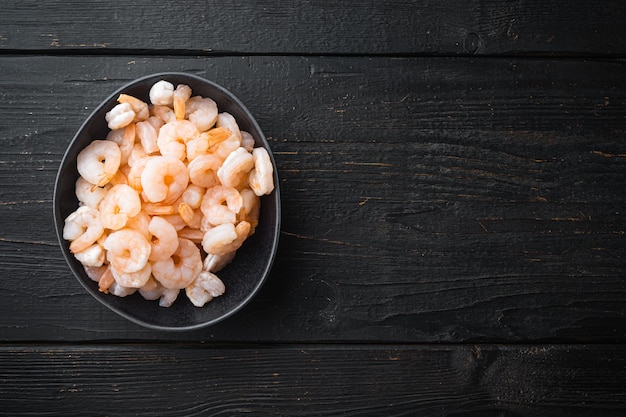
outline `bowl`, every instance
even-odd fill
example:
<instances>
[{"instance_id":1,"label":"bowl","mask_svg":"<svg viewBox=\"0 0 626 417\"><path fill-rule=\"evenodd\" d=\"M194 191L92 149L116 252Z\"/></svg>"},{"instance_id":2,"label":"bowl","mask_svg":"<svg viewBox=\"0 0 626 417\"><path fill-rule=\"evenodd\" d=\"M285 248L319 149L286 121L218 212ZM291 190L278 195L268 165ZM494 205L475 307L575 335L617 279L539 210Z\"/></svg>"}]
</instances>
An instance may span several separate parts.
<instances>
[{"instance_id":1,"label":"bowl","mask_svg":"<svg viewBox=\"0 0 626 417\"><path fill-rule=\"evenodd\" d=\"M275 161L266 138L252 115L237 97L220 85L192 74L172 72L148 75L130 82L114 92L97 107L80 127L67 149L60 165L56 179L53 200L55 228L63 254L74 276L93 297L114 312L135 323L148 328L160 330L191 330L205 327L220 322L241 309L255 296L267 278L273 263L278 244L280 225L280 204L279 185ZM217 274L227 287L225 293L201 307L196 307L187 299L183 289L171 307L160 307L158 301L146 301L138 292L124 298L98 291L98 284L90 279L85 272L82 265L69 251L69 242L62 238L65 218L79 206L75 191L75 183L79 176L76 161L78 153L94 139L104 139L109 131L104 115L116 105L118 96L122 93L134 96L149 103L149 89L158 80L166 80L174 85L185 84L191 87L193 94L211 98L217 103L219 112L228 112L234 116L241 129L251 133L255 140L255 147L264 147L268 152L274 168L274 189L270 194L262 196L259 223L254 234L246 240L231 263Z\"/></svg>"}]
</instances>

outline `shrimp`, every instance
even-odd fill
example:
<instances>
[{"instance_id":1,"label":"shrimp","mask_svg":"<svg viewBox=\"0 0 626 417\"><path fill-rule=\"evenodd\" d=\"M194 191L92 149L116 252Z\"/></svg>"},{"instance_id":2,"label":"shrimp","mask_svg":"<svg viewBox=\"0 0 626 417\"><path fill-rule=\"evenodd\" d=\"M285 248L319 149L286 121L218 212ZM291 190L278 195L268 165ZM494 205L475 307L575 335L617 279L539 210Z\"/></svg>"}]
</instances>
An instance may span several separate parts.
<instances>
[{"instance_id":1,"label":"shrimp","mask_svg":"<svg viewBox=\"0 0 626 417\"><path fill-rule=\"evenodd\" d=\"M201 244L204 237L204 232L198 228L192 227L185 227L178 232L178 237L187 239L197 244Z\"/></svg>"},{"instance_id":2,"label":"shrimp","mask_svg":"<svg viewBox=\"0 0 626 417\"><path fill-rule=\"evenodd\" d=\"M250 228L250 223L243 221L235 225L231 223L226 223L216 226L205 233L202 243L203 248L207 254L222 256L239 249L249 234Z\"/></svg>"},{"instance_id":3,"label":"shrimp","mask_svg":"<svg viewBox=\"0 0 626 417\"><path fill-rule=\"evenodd\" d=\"M109 129L114 130L122 128L128 125L134 121L136 115L132 107L129 103L121 103L113 107L110 111L106 113L105 118L108 124Z\"/></svg>"},{"instance_id":4,"label":"shrimp","mask_svg":"<svg viewBox=\"0 0 626 417\"><path fill-rule=\"evenodd\" d=\"M199 209L194 210L190 206L183 202L178 205L178 212L181 217L186 224L190 227L194 229L200 229L203 215Z\"/></svg>"},{"instance_id":5,"label":"shrimp","mask_svg":"<svg viewBox=\"0 0 626 417\"><path fill-rule=\"evenodd\" d=\"M192 160L198 156L214 152L219 149L221 143L231 137L231 134L229 130L222 128L216 128L201 133L187 142L187 159ZM225 159L225 156L220 156L221 160Z\"/></svg>"},{"instance_id":6,"label":"shrimp","mask_svg":"<svg viewBox=\"0 0 626 417\"><path fill-rule=\"evenodd\" d=\"M177 250L171 257L161 261L154 262L152 270L154 278L162 285L166 288L173 289L183 289L193 281L202 270L202 260L200 251L196 245L190 240L179 238L179 242Z\"/></svg>"},{"instance_id":7,"label":"shrimp","mask_svg":"<svg viewBox=\"0 0 626 417\"><path fill-rule=\"evenodd\" d=\"M245 220L251 224L251 229L249 235L252 235L254 232L258 223L260 211L260 197L255 194L251 189L247 188L240 191L242 198L243 204L242 208L239 213L239 221Z\"/></svg>"},{"instance_id":8,"label":"shrimp","mask_svg":"<svg viewBox=\"0 0 626 417\"><path fill-rule=\"evenodd\" d=\"M255 142L254 138L250 133L245 131L241 131L242 140L241 142L241 146L245 148L248 152L252 152L253 148L254 148Z\"/></svg>"},{"instance_id":9,"label":"shrimp","mask_svg":"<svg viewBox=\"0 0 626 417\"><path fill-rule=\"evenodd\" d=\"M209 223L215 225L226 223L234 223L236 220L236 216L243 204L242 196L237 190L231 187L227 187L222 185L217 185L208 189L202 199L201 210Z\"/></svg>"},{"instance_id":10,"label":"shrimp","mask_svg":"<svg viewBox=\"0 0 626 417\"><path fill-rule=\"evenodd\" d=\"M127 222L125 227L128 228L139 231L148 240L152 239L152 235L149 229L149 224L152 219L150 215L143 210L141 210L135 217L129 218Z\"/></svg>"},{"instance_id":11,"label":"shrimp","mask_svg":"<svg viewBox=\"0 0 626 417\"><path fill-rule=\"evenodd\" d=\"M130 186L139 192L143 192L143 188L141 182L141 177L148 161L152 158L157 156L147 156L147 157L136 160L131 167L127 176L128 184Z\"/></svg>"},{"instance_id":12,"label":"shrimp","mask_svg":"<svg viewBox=\"0 0 626 417\"><path fill-rule=\"evenodd\" d=\"M221 270L233 260L236 254L236 250L222 255L208 254L205 258L203 262L203 270L210 272L217 272Z\"/></svg>"},{"instance_id":13,"label":"shrimp","mask_svg":"<svg viewBox=\"0 0 626 417\"><path fill-rule=\"evenodd\" d=\"M119 146L114 142L106 140L94 140L77 155L77 170L82 177L91 183L97 186L103 186L108 183L120 167L121 159L121 154Z\"/></svg>"},{"instance_id":14,"label":"shrimp","mask_svg":"<svg viewBox=\"0 0 626 417\"><path fill-rule=\"evenodd\" d=\"M147 300L154 300L159 299L159 305L162 307L170 307L176 299L180 291L181 290L175 289L166 289L161 285L151 276L144 286L138 289L143 298Z\"/></svg>"},{"instance_id":15,"label":"shrimp","mask_svg":"<svg viewBox=\"0 0 626 417\"><path fill-rule=\"evenodd\" d=\"M171 107L164 105L154 105L149 108L151 116L158 119L164 123L168 123L176 120L175 114Z\"/></svg>"},{"instance_id":16,"label":"shrimp","mask_svg":"<svg viewBox=\"0 0 626 417\"><path fill-rule=\"evenodd\" d=\"M141 100L135 97L125 94L121 94L117 100L120 103L128 103L131 107L135 115L134 122L141 121L148 119L149 115L149 109L147 104Z\"/></svg>"},{"instance_id":17,"label":"shrimp","mask_svg":"<svg viewBox=\"0 0 626 417\"><path fill-rule=\"evenodd\" d=\"M133 148L135 144L136 130L136 126L133 122L123 128L112 130L107 134L106 139L115 142L119 146L120 150L120 166L126 165Z\"/></svg>"},{"instance_id":18,"label":"shrimp","mask_svg":"<svg viewBox=\"0 0 626 417\"><path fill-rule=\"evenodd\" d=\"M105 252L103 247L96 243L81 251L73 254L77 260L79 260L83 266L98 267L103 266L105 259Z\"/></svg>"},{"instance_id":19,"label":"shrimp","mask_svg":"<svg viewBox=\"0 0 626 417\"><path fill-rule=\"evenodd\" d=\"M99 207L100 215L100 219L104 227L113 230L118 230L124 227L127 223L129 219L139 214L141 207L141 201L138 192L130 186L123 184L117 184L111 188L101 202Z\"/></svg>"},{"instance_id":20,"label":"shrimp","mask_svg":"<svg viewBox=\"0 0 626 417\"><path fill-rule=\"evenodd\" d=\"M98 282L104 273L109 267L108 263L101 266L97 267L88 266L84 265L84 268L85 272L90 279L95 282Z\"/></svg>"},{"instance_id":21,"label":"shrimp","mask_svg":"<svg viewBox=\"0 0 626 417\"><path fill-rule=\"evenodd\" d=\"M210 98L204 98L200 96L195 96L186 101L186 115L189 121L193 122L201 133L208 130L213 126L214 126L217 120L218 110L216 102Z\"/></svg>"},{"instance_id":22,"label":"shrimp","mask_svg":"<svg viewBox=\"0 0 626 417\"><path fill-rule=\"evenodd\" d=\"M150 154L155 153L159 151L157 140L158 137L157 128L148 120L137 122L135 125L136 133L136 137L139 141L145 153ZM155 117L150 117L157 120L160 120Z\"/></svg>"},{"instance_id":23,"label":"shrimp","mask_svg":"<svg viewBox=\"0 0 626 417\"><path fill-rule=\"evenodd\" d=\"M234 117L230 114L225 112L218 114L218 120L217 118L216 126L230 132L230 135L225 139L220 141L218 145L215 148L214 153L218 155L221 159L225 159L232 152L241 146L242 139L241 132Z\"/></svg>"},{"instance_id":24,"label":"shrimp","mask_svg":"<svg viewBox=\"0 0 626 417\"><path fill-rule=\"evenodd\" d=\"M207 188L215 185L218 183L217 178L217 173L222 162L216 155L211 154L196 156L188 165L190 182L198 186Z\"/></svg>"},{"instance_id":25,"label":"shrimp","mask_svg":"<svg viewBox=\"0 0 626 417\"><path fill-rule=\"evenodd\" d=\"M185 119L186 109L186 103L191 96L192 92L191 88L188 85L180 84L179 83L173 93L173 106L176 119L181 120Z\"/></svg>"},{"instance_id":26,"label":"shrimp","mask_svg":"<svg viewBox=\"0 0 626 417\"><path fill-rule=\"evenodd\" d=\"M103 243L104 248L107 250L107 259L113 268L119 272L130 273L139 271L145 267L148 262L151 250L151 245L141 232L132 229L126 228L114 232L109 235Z\"/></svg>"},{"instance_id":27,"label":"shrimp","mask_svg":"<svg viewBox=\"0 0 626 417\"><path fill-rule=\"evenodd\" d=\"M137 288L127 287L121 285L117 282L114 280L111 284L108 290L109 293L118 297L126 297L126 296L134 294L137 290Z\"/></svg>"},{"instance_id":28,"label":"shrimp","mask_svg":"<svg viewBox=\"0 0 626 417\"><path fill-rule=\"evenodd\" d=\"M117 284L125 288L129 288L136 289L141 287L145 285L148 280L151 276L152 272L152 264L148 262L142 268L137 271L133 272L126 272L120 271L111 264L111 272ZM108 289L111 291L111 288Z\"/></svg>"},{"instance_id":29,"label":"shrimp","mask_svg":"<svg viewBox=\"0 0 626 417\"><path fill-rule=\"evenodd\" d=\"M217 172L217 176L223 186L238 188L247 179L248 173L254 166L254 156L247 151L242 147L236 148L236 150L229 154Z\"/></svg>"},{"instance_id":30,"label":"shrimp","mask_svg":"<svg viewBox=\"0 0 626 417\"><path fill-rule=\"evenodd\" d=\"M154 84L151 88L149 92L149 96L151 103L156 105L171 106L173 103L173 98L174 88L173 84L169 82L164 80L160 80Z\"/></svg>"},{"instance_id":31,"label":"shrimp","mask_svg":"<svg viewBox=\"0 0 626 417\"><path fill-rule=\"evenodd\" d=\"M145 158L149 156L145 151L143 147L140 143L136 143L133 148L131 152L126 166L128 170L129 173L131 171L130 170L135 164L138 160ZM121 169L124 168L123 166Z\"/></svg>"},{"instance_id":32,"label":"shrimp","mask_svg":"<svg viewBox=\"0 0 626 417\"><path fill-rule=\"evenodd\" d=\"M179 244L177 232L173 225L161 217L157 216L153 216L148 225L148 230L152 236L150 241L151 247L151 252L149 258L150 261L159 261L164 260L172 256L177 249Z\"/></svg>"},{"instance_id":33,"label":"shrimp","mask_svg":"<svg viewBox=\"0 0 626 417\"><path fill-rule=\"evenodd\" d=\"M185 190L181 196L180 201L187 204L190 208L195 209L200 208L203 197L206 191L205 188L199 186L194 184L190 184Z\"/></svg>"},{"instance_id":34,"label":"shrimp","mask_svg":"<svg viewBox=\"0 0 626 417\"><path fill-rule=\"evenodd\" d=\"M167 204L175 202L186 189L189 182L189 176L187 168L181 160L171 156L153 156L146 164L141 175L141 186L146 197L149 202Z\"/></svg>"},{"instance_id":35,"label":"shrimp","mask_svg":"<svg viewBox=\"0 0 626 417\"><path fill-rule=\"evenodd\" d=\"M97 209L100 202L104 197L107 193L107 189L102 187L95 186L80 175L76 182L75 188L75 192L78 199L80 203L87 206L92 207Z\"/></svg>"},{"instance_id":36,"label":"shrimp","mask_svg":"<svg viewBox=\"0 0 626 417\"><path fill-rule=\"evenodd\" d=\"M181 160L186 159L186 143L190 140L197 136L199 132L193 123L186 120L178 120L164 124L160 129L157 140L158 147L162 155L171 155Z\"/></svg>"},{"instance_id":37,"label":"shrimp","mask_svg":"<svg viewBox=\"0 0 626 417\"><path fill-rule=\"evenodd\" d=\"M97 209L87 206L80 206L77 210L70 214L65 220L63 231L63 238L67 240L71 241L69 248L72 253L77 253L83 251L96 242L104 232L104 228L100 220L99 213Z\"/></svg>"},{"instance_id":38,"label":"shrimp","mask_svg":"<svg viewBox=\"0 0 626 417\"><path fill-rule=\"evenodd\" d=\"M202 307L209 302L215 297L221 296L225 291L225 287L222 281L217 276L210 272L202 271L194 281L189 285L185 289L186 294L190 301L197 307Z\"/></svg>"},{"instance_id":39,"label":"shrimp","mask_svg":"<svg viewBox=\"0 0 626 417\"><path fill-rule=\"evenodd\" d=\"M254 161L254 169L250 171L248 180L250 188L254 191L257 196L261 196L265 194L270 194L274 188L273 175L273 166L268 152L263 148L254 148L252 154Z\"/></svg>"}]
</instances>

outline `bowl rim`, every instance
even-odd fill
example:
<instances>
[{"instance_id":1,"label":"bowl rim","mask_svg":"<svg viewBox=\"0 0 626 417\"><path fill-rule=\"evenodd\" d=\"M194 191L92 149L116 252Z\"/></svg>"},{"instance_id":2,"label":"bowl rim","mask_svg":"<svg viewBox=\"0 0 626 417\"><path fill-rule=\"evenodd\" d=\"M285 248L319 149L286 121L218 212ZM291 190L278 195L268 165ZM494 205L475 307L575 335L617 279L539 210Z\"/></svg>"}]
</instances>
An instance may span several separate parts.
<instances>
[{"instance_id":1,"label":"bowl rim","mask_svg":"<svg viewBox=\"0 0 626 417\"><path fill-rule=\"evenodd\" d=\"M180 332L201 329L218 323L235 314L248 304L257 294L268 278L275 260L280 238L281 215L281 208L280 187L277 166L269 143L254 116L238 97L221 85L213 81L197 75L180 71L165 71L148 74L132 80L119 87L100 102L83 121L66 147L62 158L58 166L53 189L53 218L57 237L61 251L68 267L74 277L89 294L108 309L134 323L149 329L176 332ZM271 194L275 203L274 226L270 233L272 240L269 256L259 278L246 296L233 307L221 314L209 320L194 324L177 326L173 325L162 325L147 322L107 302L104 297L98 296L97 291L90 287L75 271L70 258L72 256L64 247L65 240L62 235L65 220L61 218L59 202L59 189L62 182L62 173L70 158L70 150L77 141L84 130L89 126L96 114L116 100L119 95L136 85L152 79L156 80L169 77L177 77L191 79L201 83L206 84L222 93L246 114L248 121L260 134L259 140L268 153L274 169L274 189Z\"/></svg>"}]
</instances>

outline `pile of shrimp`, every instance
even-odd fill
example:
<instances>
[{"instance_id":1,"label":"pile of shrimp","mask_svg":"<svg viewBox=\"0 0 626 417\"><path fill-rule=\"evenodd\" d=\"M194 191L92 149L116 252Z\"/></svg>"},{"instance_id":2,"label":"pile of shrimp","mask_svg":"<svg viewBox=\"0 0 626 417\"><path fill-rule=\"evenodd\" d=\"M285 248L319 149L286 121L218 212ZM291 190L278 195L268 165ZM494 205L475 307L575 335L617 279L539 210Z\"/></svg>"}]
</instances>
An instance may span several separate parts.
<instances>
[{"instance_id":1,"label":"pile of shrimp","mask_svg":"<svg viewBox=\"0 0 626 417\"><path fill-rule=\"evenodd\" d=\"M272 164L268 153L263 147L257 147L251 134L240 129L234 117L226 112L219 112L215 101L207 97L193 96L190 86L160 80L150 88L148 103L130 95L120 94L115 106L105 116L110 131L105 138L94 140L77 155L78 178L75 190L80 206L65 219L63 238L68 240L71 253L82 263L88 276L97 283L100 291L122 297L138 292L147 300L159 300L159 306L170 307L183 289L194 306L201 307L225 292L225 286L216 273L230 263L245 240L253 234L258 223L261 196L271 193L274 188Z\"/></svg>"}]
</instances>

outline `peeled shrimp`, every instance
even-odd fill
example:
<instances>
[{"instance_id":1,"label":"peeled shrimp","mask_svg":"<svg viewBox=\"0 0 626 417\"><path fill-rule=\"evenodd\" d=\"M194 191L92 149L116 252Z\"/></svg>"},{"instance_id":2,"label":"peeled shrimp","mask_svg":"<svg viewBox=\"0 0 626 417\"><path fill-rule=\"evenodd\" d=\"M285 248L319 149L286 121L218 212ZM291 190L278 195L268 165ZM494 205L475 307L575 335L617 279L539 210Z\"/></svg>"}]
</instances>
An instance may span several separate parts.
<instances>
[{"instance_id":1,"label":"peeled shrimp","mask_svg":"<svg viewBox=\"0 0 626 417\"><path fill-rule=\"evenodd\" d=\"M104 249L100 245L96 243L81 251L73 254L76 258L82 265L87 266L94 267L98 267L103 265L105 260L105 253Z\"/></svg>"},{"instance_id":2,"label":"peeled shrimp","mask_svg":"<svg viewBox=\"0 0 626 417\"><path fill-rule=\"evenodd\" d=\"M252 152L253 149L255 145L255 141L253 136L248 132L244 131L241 131L242 140L241 141L241 146L247 150L248 152Z\"/></svg>"},{"instance_id":3,"label":"peeled shrimp","mask_svg":"<svg viewBox=\"0 0 626 417\"><path fill-rule=\"evenodd\" d=\"M125 127L120 129L112 130L107 134L106 139L115 142L119 146L120 150L120 166L127 164L129 158L135 144L136 130L136 126L133 122Z\"/></svg>"},{"instance_id":4,"label":"peeled shrimp","mask_svg":"<svg viewBox=\"0 0 626 417\"><path fill-rule=\"evenodd\" d=\"M118 103L128 103L131 107L135 115L134 121L141 121L146 120L149 116L149 109L147 104L141 100L135 97L125 94L121 94L118 98Z\"/></svg>"},{"instance_id":5,"label":"peeled shrimp","mask_svg":"<svg viewBox=\"0 0 626 417\"><path fill-rule=\"evenodd\" d=\"M149 92L149 96L151 103L156 105L171 106L173 102L173 98L174 88L173 84L169 82L164 80L160 80L154 84L151 88Z\"/></svg>"},{"instance_id":6,"label":"peeled shrimp","mask_svg":"<svg viewBox=\"0 0 626 417\"><path fill-rule=\"evenodd\" d=\"M236 220L236 216L243 204L241 194L234 188L221 185L217 185L208 189L202 199L201 210L208 222L213 225L225 223L234 223Z\"/></svg>"},{"instance_id":7,"label":"peeled shrimp","mask_svg":"<svg viewBox=\"0 0 626 417\"><path fill-rule=\"evenodd\" d=\"M188 120L195 124L200 132L204 132L213 127L217 120L218 112L217 104L210 98L204 98L200 96L195 96L186 101L186 113Z\"/></svg>"},{"instance_id":8,"label":"peeled shrimp","mask_svg":"<svg viewBox=\"0 0 626 417\"><path fill-rule=\"evenodd\" d=\"M168 123L176 120L176 117L172 108L166 105L154 105L149 107L150 115L158 119L163 123Z\"/></svg>"},{"instance_id":9,"label":"peeled shrimp","mask_svg":"<svg viewBox=\"0 0 626 417\"><path fill-rule=\"evenodd\" d=\"M76 195L80 203L97 209L100 202L103 199L107 192L107 189L100 187L94 185L85 179L80 175L77 181L76 180L75 191Z\"/></svg>"},{"instance_id":10,"label":"peeled shrimp","mask_svg":"<svg viewBox=\"0 0 626 417\"><path fill-rule=\"evenodd\" d=\"M177 250L171 257L161 261L157 261L153 263L153 276L158 282L166 288L175 289L183 289L193 281L202 270L202 260L200 252L197 246L190 240L179 238L179 244Z\"/></svg>"},{"instance_id":11,"label":"peeled shrimp","mask_svg":"<svg viewBox=\"0 0 626 417\"><path fill-rule=\"evenodd\" d=\"M177 250L179 242L177 232L173 225L166 220L158 216L153 216L148 225L148 229L152 236L150 241L151 247L151 252L149 258L150 261L158 261L165 260L173 255Z\"/></svg>"},{"instance_id":12,"label":"peeled shrimp","mask_svg":"<svg viewBox=\"0 0 626 417\"><path fill-rule=\"evenodd\" d=\"M148 120L138 122L135 126L136 130L136 136L144 150L147 154L151 154L159 151L158 144L157 145L158 132L156 127ZM155 117L151 117L153 118L159 120Z\"/></svg>"},{"instance_id":13,"label":"peeled shrimp","mask_svg":"<svg viewBox=\"0 0 626 417\"><path fill-rule=\"evenodd\" d=\"M71 241L69 248L72 253L77 253L86 249L97 241L104 232L104 228L100 220L98 210L88 206L82 206L68 216L65 220L63 232L63 238L67 240Z\"/></svg>"},{"instance_id":14,"label":"peeled shrimp","mask_svg":"<svg viewBox=\"0 0 626 417\"><path fill-rule=\"evenodd\" d=\"M193 138L197 136L199 132L193 123L186 120L176 120L163 125L159 131L157 142L158 147L162 155L171 155L183 161L186 157L186 143Z\"/></svg>"},{"instance_id":15,"label":"peeled shrimp","mask_svg":"<svg viewBox=\"0 0 626 417\"><path fill-rule=\"evenodd\" d=\"M109 182L116 173L120 166L121 154L119 146L114 142L106 140L94 140L77 155L77 170L82 177L91 183L97 186L103 186Z\"/></svg>"},{"instance_id":16,"label":"peeled shrimp","mask_svg":"<svg viewBox=\"0 0 626 417\"><path fill-rule=\"evenodd\" d=\"M127 223L129 219L139 214L141 207L141 201L138 192L133 188L124 184L113 185L101 202L99 208L101 221L104 227L113 230L117 230L123 228Z\"/></svg>"},{"instance_id":17,"label":"peeled shrimp","mask_svg":"<svg viewBox=\"0 0 626 417\"><path fill-rule=\"evenodd\" d=\"M233 260L236 254L236 251L232 251L232 252L221 255L208 254L205 258L203 262L203 270L206 271L215 273L221 270Z\"/></svg>"},{"instance_id":18,"label":"peeled shrimp","mask_svg":"<svg viewBox=\"0 0 626 417\"><path fill-rule=\"evenodd\" d=\"M250 229L250 223L243 221L235 225L231 223L226 223L216 226L205 233L202 243L203 248L207 254L219 255L225 255L240 248L243 243L248 236Z\"/></svg>"},{"instance_id":19,"label":"peeled shrimp","mask_svg":"<svg viewBox=\"0 0 626 417\"><path fill-rule=\"evenodd\" d=\"M203 197L206 191L205 188L199 186L194 184L190 184L185 190L182 194L180 198L181 202L186 203L190 208L195 209L200 208Z\"/></svg>"},{"instance_id":20,"label":"peeled shrimp","mask_svg":"<svg viewBox=\"0 0 626 417\"><path fill-rule=\"evenodd\" d=\"M111 266L111 272L117 284L125 288L129 288L136 289L142 287L147 282L151 275L152 267L151 263L146 263L146 265L138 271L134 272L125 272L119 271L115 268ZM109 289L112 293L111 288Z\"/></svg>"},{"instance_id":21,"label":"peeled shrimp","mask_svg":"<svg viewBox=\"0 0 626 417\"><path fill-rule=\"evenodd\" d=\"M106 113L105 118L108 123L109 129L113 130L122 128L128 125L134 121L136 115L132 107L129 103L121 103L113 107L110 111Z\"/></svg>"},{"instance_id":22,"label":"peeled shrimp","mask_svg":"<svg viewBox=\"0 0 626 417\"><path fill-rule=\"evenodd\" d=\"M224 112L218 115L216 126L230 132L230 136L227 138L219 142L214 151L220 158L224 159L232 152L241 146L242 139L241 132L235 119L231 114Z\"/></svg>"},{"instance_id":23,"label":"peeled shrimp","mask_svg":"<svg viewBox=\"0 0 626 417\"><path fill-rule=\"evenodd\" d=\"M218 157L212 154L196 156L188 165L189 175L191 183L201 187L205 187L206 188L211 187L217 184L217 174L222 162Z\"/></svg>"},{"instance_id":24,"label":"peeled shrimp","mask_svg":"<svg viewBox=\"0 0 626 417\"><path fill-rule=\"evenodd\" d=\"M104 248L108 251L107 257L112 267L118 271L128 273L137 272L144 268L148 262L151 250L151 246L142 233L132 229L125 228L114 232L109 235L103 243Z\"/></svg>"},{"instance_id":25,"label":"peeled shrimp","mask_svg":"<svg viewBox=\"0 0 626 417\"><path fill-rule=\"evenodd\" d=\"M185 119L186 109L186 103L189 99L191 97L192 91L190 87L183 84L179 84L174 91L173 96L173 106L176 119L180 120Z\"/></svg>"},{"instance_id":26,"label":"peeled shrimp","mask_svg":"<svg viewBox=\"0 0 626 417\"><path fill-rule=\"evenodd\" d=\"M241 185L247 179L248 173L254 166L254 156L247 151L242 147L238 147L235 151L231 152L217 171L217 175L222 185L236 188Z\"/></svg>"},{"instance_id":27,"label":"peeled shrimp","mask_svg":"<svg viewBox=\"0 0 626 417\"><path fill-rule=\"evenodd\" d=\"M260 211L260 197L255 194L250 188L246 188L240 191L242 198L243 204L242 208L239 213L240 215L240 220L245 220L251 224L251 229L249 235L253 234L258 223Z\"/></svg>"},{"instance_id":28,"label":"peeled shrimp","mask_svg":"<svg viewBox=\"0 0 626 417\"><path fill-rule=\"evenodd\" d=\"M189 285L185 289L186 294L190 301L197 307L203 307L206 303L211 301L215 297L222 295L225 291L225 287L222 281L217 276L210 272L202 271L194 281Z\"/></svg>"},{"instance_id":29,"label":"peeled shrimp","mask_svg":"<svg viewBox=\"0 0 626 417\"><path fill-rule=\"evenodd\" d=\"M250 188L254 191L256 195L260 196L271 193L274 188L273 175L273 166L268 153L264 148L254 148L252 154L254 161L254 169L250 172L248 180Z\"/></svg>"},{"instance_id":30,"label":"peeled shrimp","mask_svg":"<svg viewBox=\"0 0 626 417\"><path fill-rule=\"evenodd\" d=\"M159 299L159 305L162 307L170 307L176 299L180 291L181 290L175 289L168 289L159 284L152 276L146 283L145 285L138 290L144 299L149 300L154 300Z\"/></svg>"},{"instance_id":31,"label":"peeled shrimp","mask_svg":"<svg viewBox=\"0 0 626 417\"><path fill-rule=\"evenodd\" d=\"M148 200L155 203L162 202L173 202L180 197L187 187L189 182L189 176L187 168L183 162L176 158L171 156L153 156L146 164L141 175L141 185L144 193Z\"/></svg>"}]
</instances>

